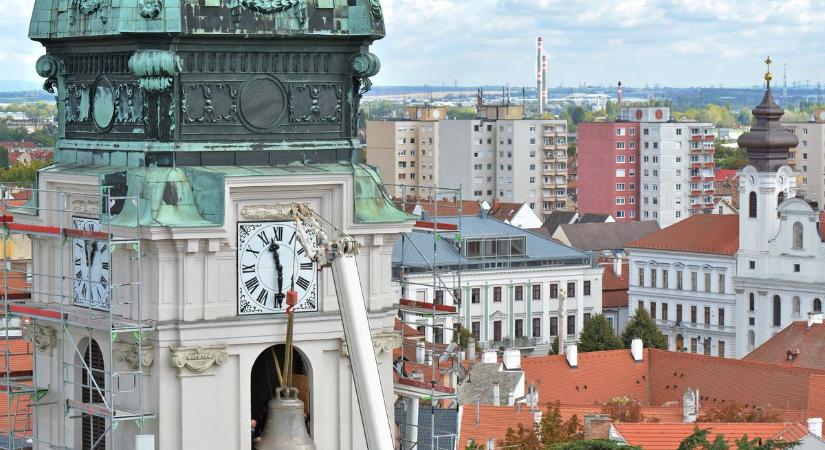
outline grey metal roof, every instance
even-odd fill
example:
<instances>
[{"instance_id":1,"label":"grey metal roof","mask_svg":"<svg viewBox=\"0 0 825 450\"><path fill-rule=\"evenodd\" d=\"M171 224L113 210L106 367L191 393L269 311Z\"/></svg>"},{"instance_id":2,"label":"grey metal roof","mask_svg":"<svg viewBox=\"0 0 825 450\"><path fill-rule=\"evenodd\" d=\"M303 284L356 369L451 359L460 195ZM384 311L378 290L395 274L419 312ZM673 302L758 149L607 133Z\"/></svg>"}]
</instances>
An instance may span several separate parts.
<instances>
[{"instance_id":1,"label":"grey metal roof","mask_svg":"<svg viewBox=\"0 0 825 450\"><path fill-rule=\"evenodd\" d=\"M503 258L466 258L460 255L455 243L457 237L456 233L439 233L437 240L434 233L423 231L415 231L405 234L395 245L393 253L393 264L408 267L428 268L434 261L437 266L470 265L497 262L513 264L524 263L531 265L566 265L589 264L591 256L587 253L552 240L544 236L511 225L489 217L472 216L438 218L439 223L459 225L461 239L484 237L508 237L524 236L526 240L526 255ZM433 258L434 246L433 239L435 239L435 259Z\"/></svg>"},{"instance_id":2,"label":"grey metal roof","mask_svg":"<svg viewBox=\"0 0 825 450\"><path fill-rule=\"evenodd\" d=\"M419 411L417 442L416 450L455 450L458 426L458 408L452 408L442 409L420 404ZM395 421L401 433L405 432L404 425L407 411L405 405L401 401L395 403ZM435 444L433 447L431 437L435 435ZM407 440L406 436L402 436L403 440Z\"/></svg>"},{"instance_id":3,"label":"grey metal roof","mask_svg":"<svg viewBox=\"0 0 825 450\"><path fill-rule=\"evenodd\" d=\"M493 384L499 383L500 405L506 405L508 400L508 394L514 391L519 381L523 376L523 371L512 371L500 370L500 365L497 363L480 363L475 365L470 369L469 376L464 382L459 385L458 392L459 404L472 404L479 403L483 405L493 405Z\"/></svg>"},{"instance_id":4,"label":"grey metal roof","mask_svg":"<svg viewBox=\"0 0 825 450\"><path fill-rule=\"evenodd\" d=\"M570 224L576 217L576 213L572 211L552 211L543 223L541 228L545 230L551 236L561 224Z\"/></svg>"},{"instance_id":5,"label":"grey metal roof","mask_svg":"<svg viewBox=\"0 0 825 450\"><path fill-rule=\"evenodd\" d=\"M631 222L603 223L587 223L565 224L560 227L573 247L581 250L590 251L615 250L623 249L626 244L641 238L649 234L661 230L657 221L633 221Z\"/></svg>"}]
</instances>

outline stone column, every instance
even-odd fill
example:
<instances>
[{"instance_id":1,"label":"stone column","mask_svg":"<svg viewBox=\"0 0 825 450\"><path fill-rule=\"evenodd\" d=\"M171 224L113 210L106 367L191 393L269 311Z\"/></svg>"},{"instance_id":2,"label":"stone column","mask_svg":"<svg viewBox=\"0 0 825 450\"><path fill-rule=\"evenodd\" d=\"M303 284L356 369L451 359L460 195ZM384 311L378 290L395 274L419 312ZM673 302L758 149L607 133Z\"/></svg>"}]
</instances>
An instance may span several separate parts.
<instances>
[{"instance_id":1,"label":"stone column","mask_svg":"<svg viewBox=\"0 0 825 450\"><path fill-rule=\"evenodd\" d=\"M406 397L405 401L407 405L407 409L405 419L405 429L403 446L404 450L413 450L417 448L418 434L418 430L419 426L418 422L419 414L419 398Z\"/></svg>"}]
</instances>

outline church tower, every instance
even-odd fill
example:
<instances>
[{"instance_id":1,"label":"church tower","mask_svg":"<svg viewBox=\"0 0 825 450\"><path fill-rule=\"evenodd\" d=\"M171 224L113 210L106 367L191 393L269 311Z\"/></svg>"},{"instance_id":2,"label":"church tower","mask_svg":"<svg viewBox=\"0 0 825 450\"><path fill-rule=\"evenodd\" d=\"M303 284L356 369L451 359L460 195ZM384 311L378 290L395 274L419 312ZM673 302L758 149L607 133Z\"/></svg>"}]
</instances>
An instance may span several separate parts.
<instances>
[{"instance_id":1,"label":"church tower","mask_svg":"<svg viewBox=\"0 0 825 450\"><path fill-rule=\"evenodd\" d=\"M286 213L293 204L307 205L329 227L355 239L361 245L357 260L381 382L376 389L392 407L392 350L399 342L393 331L397 307L391 284L391 254L398 233L410 230L412 217L396 209L373 169L363 165L357 133L360 101L381 65L368 46L385 34L380 0L35 0L29 36L46 47L36 67L48 90L57 94L60 134L53 165L41 171L28 204L5 218L8 231L31 234L33 261L30 298L6 299L7 314L21 318L35 344L36 370L29 384L14 389L34 389L33 448L250 450L250 422L266 423L266 405L281 384L275 368L284 366L287 325L283 285L298 292L294 329L293 380L303 401L308 431L319 449L351 450L367 448L347 350L333 277L308 258L298 228Z\"/></svg>"}]
</instances>

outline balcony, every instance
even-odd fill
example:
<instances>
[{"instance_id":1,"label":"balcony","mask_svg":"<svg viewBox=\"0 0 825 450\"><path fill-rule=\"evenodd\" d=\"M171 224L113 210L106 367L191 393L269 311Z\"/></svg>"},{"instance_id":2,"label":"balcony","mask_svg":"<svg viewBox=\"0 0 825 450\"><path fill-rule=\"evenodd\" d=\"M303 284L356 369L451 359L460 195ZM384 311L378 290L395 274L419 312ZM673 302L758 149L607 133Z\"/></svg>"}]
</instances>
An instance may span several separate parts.
<instances>
[{"instance_id":1,"label":"balcony","mask_svg":"<svg viewBox=\"0 0 825 450\"><path fill-rule=\"evenodd\" d=\"M702 194L700 190L691 190L690 196L701 196Z\"/></svg>"},{"instance_id":2,"label":"balcony","mask_svg":"<svg viewBox=\"0 0 825 450\"><path fill-rule=\"evenodd\" d=\"M691 204L691 209L697 210L702 208L702 204L700 203L694 203L696 204Z\"/></svg>"},{"instance_id":3,"label":"balcony","mask_svg":"<svg viewBox=\"0 0 825 450\"><path fill-rule=\"evenodd\" d=\"M735 330L735 326L724 326L694 322L655 319L657 326L661 329L676 332L682 330L687 331L700 332L707 331L719 333L734 334Z\"/></svg>"},{"instance_id":4,"label":"balcony","mask_svg":"<svg viewBox=\"0 0 825 450\"><path fill-rule=\"evenodd\" d=\"M523 337L511 338L507 337L500 341L491 340L478 343L482 350L497 350L515 348L522 350L530 350L534 349L543 342L540 337Z\"/></svg>"}]
</instances>

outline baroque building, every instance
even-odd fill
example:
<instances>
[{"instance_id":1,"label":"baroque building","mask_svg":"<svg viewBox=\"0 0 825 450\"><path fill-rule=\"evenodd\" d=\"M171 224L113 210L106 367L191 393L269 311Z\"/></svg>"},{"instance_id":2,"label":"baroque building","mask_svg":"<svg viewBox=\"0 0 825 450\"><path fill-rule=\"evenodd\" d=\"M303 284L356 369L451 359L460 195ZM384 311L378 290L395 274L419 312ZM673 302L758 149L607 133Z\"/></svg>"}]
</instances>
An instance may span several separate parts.
<instances>
[{"instance_id":1,"label":"baroque building","mask_svg":"<svg viewBox=\"0 0 825 450\"><path fill-rule=\"evenodd\" d=\"M29 36L44 45L46 54L37 61L37 70L58 98L59 134L54 165L39 172L36 195L26 207L14 212L10 230L32 234L32 300L6 304L7 310L33 324L38 349L32 383L38 391L31 436L34 448L250 449L250 419L265 423L267 403L280 383L274 369L284 359L287 324L282 282L296 290L292 381L305 405L307 429L319 449L367 449L359 407L367 393L356 394L340 310L333 275L306 256L305 238L288 211L293 204L307 205L327 227L360 243L357 259L381 381L371 388L391 407L393 323L398 307L391 285L391 255L398 233L410 230L413 217L396 209L383 190L379 176L361 162L361 145L356 137L359 103L381 63L367 48L385 33L379 0L234 0L182 1L35 0Z\"/></svg>"}]
</instances>

